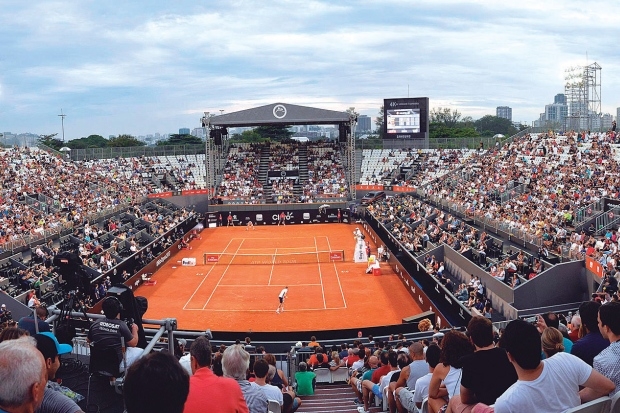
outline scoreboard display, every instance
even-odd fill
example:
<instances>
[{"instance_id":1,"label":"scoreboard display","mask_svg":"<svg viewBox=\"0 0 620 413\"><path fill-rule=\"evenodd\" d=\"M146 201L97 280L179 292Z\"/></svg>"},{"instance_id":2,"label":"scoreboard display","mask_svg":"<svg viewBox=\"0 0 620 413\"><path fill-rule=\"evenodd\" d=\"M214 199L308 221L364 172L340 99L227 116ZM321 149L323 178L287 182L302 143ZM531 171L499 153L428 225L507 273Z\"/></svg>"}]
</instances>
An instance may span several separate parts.
<instances>
[{"instance_id":1,"label":"scoreboard display","mask_svg":"<svg viewBox=\"0 0 620 413\"><path fill-rule=\"evenodd\" d=\"M399 99L384 99L384 139L424 139L428 136L429 98L401 98Z\"/></svg>"}]
</instances>

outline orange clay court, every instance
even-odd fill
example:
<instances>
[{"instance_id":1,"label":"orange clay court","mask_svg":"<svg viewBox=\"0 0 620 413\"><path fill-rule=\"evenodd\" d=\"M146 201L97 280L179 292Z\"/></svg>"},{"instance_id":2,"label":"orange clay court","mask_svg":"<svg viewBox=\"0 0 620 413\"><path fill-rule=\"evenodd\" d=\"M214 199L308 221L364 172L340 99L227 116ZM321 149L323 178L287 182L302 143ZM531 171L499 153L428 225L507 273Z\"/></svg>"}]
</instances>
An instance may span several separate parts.
<instances>
[{"instance_id":1,"label":"orange clay court","mask_svg":"<svg viewBox=\"0 0 620 413\"><path fill-rule=\"evenodd\" d=\"M200 234L202 238L191 242L192 250L182 250L151 277L156 285L140 287L136 294L147 297L149 305L145 318L158 319L173 317L177 319L179 329L192 330L281 332L331 330L401 324L402 318L420 313L420 309L396 275L387 264L381 263L382 276L365 275L366 263L353 263L354 244L353 226L345 224L280 225L256 226L254 231L241 227L222 227L206 229ZM344 249L344 261L336 262L292 264L229 264L230 258L215 264L203 264L204 253L229 253L238 255L234 261L244 262L242 254L314 253ZM289 289L282 314L275 311L279 304L278 295L286 285ZM188 257L196 258L196 266L181 266L181 259ZM371 243L372 254L376 254L376 246ZM260 260L270 262L270 258Z\"/></svg>"}]
</instances>

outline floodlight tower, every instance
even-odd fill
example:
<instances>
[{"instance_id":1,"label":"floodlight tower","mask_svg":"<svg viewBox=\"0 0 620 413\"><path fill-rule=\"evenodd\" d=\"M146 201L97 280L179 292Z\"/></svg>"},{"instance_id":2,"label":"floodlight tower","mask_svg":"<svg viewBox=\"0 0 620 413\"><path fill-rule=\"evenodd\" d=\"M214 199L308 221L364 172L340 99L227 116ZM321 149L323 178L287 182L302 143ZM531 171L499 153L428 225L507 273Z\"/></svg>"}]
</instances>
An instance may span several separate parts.
<instances>
[{"instance_id":1,"label":"floodlight tower","mask_svg":"<svg viewBox=\"0 0 620 413\"><path fill-rule=\"evenodd\" d=\"M202 127L205 128L205 135L206 133L205 142L205 182L208 193L208 198L211 199L215 197L215 161L214 157L216 153L213 140L210 133L211 129L210 123L212 115L208 112L204 112L204 116L200 119Z\"/></svg>"},{"instance_id":2,"label":"floodlight tower","mask_svg":"<svg viewBox=\"0 0 620 413\"><path fill-rule=\"evenodd\" d=\"M62 141L65 142L64 122L64 118L68 115L63 114L62 107L61 110L61 114L57 115L60 117L61 117L62 137Z\"/></svg>"}]
</instances>

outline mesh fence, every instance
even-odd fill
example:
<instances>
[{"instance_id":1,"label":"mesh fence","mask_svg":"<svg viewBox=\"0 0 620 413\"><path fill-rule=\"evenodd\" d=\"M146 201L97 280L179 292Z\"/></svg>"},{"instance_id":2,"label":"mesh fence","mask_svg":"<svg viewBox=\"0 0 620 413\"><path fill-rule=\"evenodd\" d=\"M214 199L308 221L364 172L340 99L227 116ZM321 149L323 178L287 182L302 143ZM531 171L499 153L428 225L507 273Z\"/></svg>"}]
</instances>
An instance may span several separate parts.
<instances>
[{"instance_id":1,"label":"mesh fence","mask_svg":"<svg viewBox=\"0 0 620 413\"><path fill-rule=\"evenodd\" d=\"M203 256L203 264L218 265L269 265L292 264L304 264L327 263L338 261L345 261L344 250L331 250L329 251L306 252L292 253L258 254L245 254L223 253L205 252Z\"/></svg>"}]
</instances>

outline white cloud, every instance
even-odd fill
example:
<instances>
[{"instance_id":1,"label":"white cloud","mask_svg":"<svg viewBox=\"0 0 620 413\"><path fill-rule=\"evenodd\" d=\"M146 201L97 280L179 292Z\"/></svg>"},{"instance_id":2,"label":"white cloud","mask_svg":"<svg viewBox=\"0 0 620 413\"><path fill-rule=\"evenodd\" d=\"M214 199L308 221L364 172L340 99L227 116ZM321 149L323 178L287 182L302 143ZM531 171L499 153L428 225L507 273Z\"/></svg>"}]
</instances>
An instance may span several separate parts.
<instances>
[{"instance_id":1,"label":"white cloud","mask_svg":"<svg viewBox=\"0 0 620 413\"><path fill-rule=\"evenodd\" d=\"M533 120L564 86L564 68L576 64L597 61L603 68L603 111L614 111L618 105L620 57L615 52L620 31L613 19L600 17L617 6L609 0L588 3L526 0L514 4L479 0L408 1L317 1L234 1L199 5L188 2L155 3L138 1L118 4L34 0L30 2L7 0L0 12L0 36L7 41L0 67L2 78L0 124L7 130L32 130L32 119L39 116L42 129L56 127L56 117L39 114L55 113L61 106L72 112L66 121L80 127L79 135L127 132L140 134L175 130L182 126L196 126L203 111L224 109L228 112L279 101L342 110L354 105L358 111L374 117L384 97L406 96L408 86L411 96L428 96L433 106L454 106L465 115L477 117L495 112L495 106L509 104L516 120Z\"/></svg>"}]
</instances>

